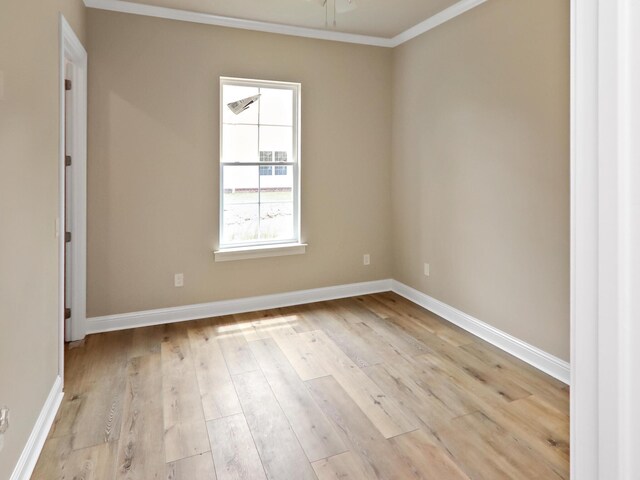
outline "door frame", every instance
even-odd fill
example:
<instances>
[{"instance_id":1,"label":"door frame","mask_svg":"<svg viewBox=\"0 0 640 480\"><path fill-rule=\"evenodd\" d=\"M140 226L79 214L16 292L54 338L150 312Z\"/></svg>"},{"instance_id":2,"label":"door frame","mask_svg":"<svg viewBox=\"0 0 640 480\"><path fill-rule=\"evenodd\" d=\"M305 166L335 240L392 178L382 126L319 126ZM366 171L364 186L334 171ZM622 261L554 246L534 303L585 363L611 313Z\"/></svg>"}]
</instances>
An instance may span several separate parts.
<instances>
[{"instance_id":1,"label":"door frame","mask_svg":"<svg viewBox=\"0 0 640 480\"><path fill-rule=\"evenodd\" d=\"M87 52L64 16L60 14L59 28L60 36L59 81L60 110L59 157L59 208L57 225L59 256L59 373L64 379L64 341L84 339L86 319L86 189L87 153ZM64 316L65 298L65 199L67 194L65 183L65 144L67 136L65 116L66 102L65 80L67 62L71 63L72 96L69 107L73 133L70 137L72 160L70 179L71 198L70 203L73 229L71 255L71 306L72 316L67 325L67 336L65 340L65 320Z\"/></svg>"},{"instance_id":2,"label":"door frame","mask_svg":"<svg viewBox=\"0 0 640 480\"><path fill-rule=\"evenodd\" d=\"M632 133L640 131L640 95L632 85L640 85L640 34L631 27L640 24L640 6L636 0L571 0L572 19L571 76L571 280L571 477L578 480L614 479L637 480L640 470L640 439L636 432L640 429L640 377L640 355L637 351L640 335L640 142Z\"/></svg>"}]
</instances>

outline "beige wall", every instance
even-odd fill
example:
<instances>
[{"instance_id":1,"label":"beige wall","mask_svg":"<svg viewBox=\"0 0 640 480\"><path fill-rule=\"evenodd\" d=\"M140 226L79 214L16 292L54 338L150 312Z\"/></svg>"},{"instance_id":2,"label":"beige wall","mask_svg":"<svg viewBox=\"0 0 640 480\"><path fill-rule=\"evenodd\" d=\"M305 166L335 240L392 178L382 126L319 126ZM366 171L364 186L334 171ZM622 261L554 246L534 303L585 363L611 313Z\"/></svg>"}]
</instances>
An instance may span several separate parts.
<instances>
[{"instance_id":1,"label":"beige wall","mask_svg":"<svg viewBox=\"0 0 640 480\"><path fill-rule=\"evenodd\" d=\"M63 13L82 41L85 35L85 10L81 0L53 0L41 1L3 0L0 4L0 69L4 78L0 96L0 218L2 225L0 238L0 404L11 408L11 425L5 436L5 447L0 453L0 479L9 478L54 382L58 369L58 263L55 227L58 205L59 91L59 10Z\"/></svg>"},{"instance_id":2,"label":"beige wall","mask_svg":"<svg viewBox=\"0 0 640 480\"><path fill-rule=\"evenodd\" d=\"M390 244L391 50L246 31L92 10L88 13L89 51L88 279L88 316L98 316L386 278L390 277ZM230 76L302 82L302 239L310 244L306 255L220 263L214 263L212 251L218 236L219 76ZM184 288L173 287L173 274L182 271L186 277ZM362 266L362 254L371 253L372 265Z\"/></svg>"},{"instance_id":3,"label":"beige wall","mask_svg":"<svg viewBox=\"0 0 640 480\"><path fill-rule=\"evenodd\" d=\"M392 165L394 278L403 282L567 361L569 355L569 4L567 0L492 0L394 50L393 64L393 155ZM430 262L431 276L423 276L423 262Z\"/></svg>"}]
</instances>

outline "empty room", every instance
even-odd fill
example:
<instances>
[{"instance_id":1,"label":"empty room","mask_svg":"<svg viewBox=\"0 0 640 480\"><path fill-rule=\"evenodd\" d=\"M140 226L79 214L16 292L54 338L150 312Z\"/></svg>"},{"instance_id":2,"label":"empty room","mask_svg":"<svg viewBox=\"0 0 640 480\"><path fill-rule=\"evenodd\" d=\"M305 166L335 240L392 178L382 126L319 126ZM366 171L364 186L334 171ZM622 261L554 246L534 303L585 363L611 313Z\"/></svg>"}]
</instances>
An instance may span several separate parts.
<instances>
[{"instance_id":1,"label":"empty room","mask_svg":"<svg viewBox=\"0 0 640 480\"><path fill-rule=\"evenodd\" d=\"M633 133L640 127L640 34L631 27L640 19L640 5L626 0L0 0L0 214L0 479L342 480L373 479L486 480L509 479L638 480L640 384L639 272L640 145Z\"/></svg>"}]
</instances>

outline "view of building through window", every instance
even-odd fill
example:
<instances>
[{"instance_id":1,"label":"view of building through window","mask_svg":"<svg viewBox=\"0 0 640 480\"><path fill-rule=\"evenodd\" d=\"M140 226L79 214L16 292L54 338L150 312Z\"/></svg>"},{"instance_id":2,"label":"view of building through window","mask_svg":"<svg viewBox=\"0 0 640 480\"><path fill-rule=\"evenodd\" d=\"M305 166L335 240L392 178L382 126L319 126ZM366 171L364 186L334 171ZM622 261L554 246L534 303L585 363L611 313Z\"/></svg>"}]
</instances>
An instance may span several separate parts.
<instances>
[{"instance_id":1,"label":"view of building through window","mask_svg":"<svg viewBox=\"0 0 640 480\"><path fill-rule=\"evenodd\" d=\"M298 85L286 83L222 79L221 128L221 226L220 241L221 246L231 246L293 242L298 242L298 178L297 173ZM227 105L251 97L259 94L258 99L237 115Z\"/></svg>"}]
</instances>

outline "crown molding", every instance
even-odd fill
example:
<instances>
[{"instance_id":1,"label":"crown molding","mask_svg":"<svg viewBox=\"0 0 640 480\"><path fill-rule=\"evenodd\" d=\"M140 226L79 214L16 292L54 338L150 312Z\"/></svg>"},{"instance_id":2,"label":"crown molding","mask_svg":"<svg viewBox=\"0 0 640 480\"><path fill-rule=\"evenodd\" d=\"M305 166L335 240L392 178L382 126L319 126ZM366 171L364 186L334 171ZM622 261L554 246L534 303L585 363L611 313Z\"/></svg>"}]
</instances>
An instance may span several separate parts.
<instances>
[{"instance_id":1,"label":"crown molding","mask_svg":"<svg viewBox=\"0 0 640 480\"><path fill-rule=\"evenodd\" d=\"M487 1L488 0L462 0L453 5L397 35L391 39L391 46L392 48L400 45L450 20Z\"/></svg>"},{"instance_id":2,"label":"crown molding","mask_svg":"<svg viewBox=\"0 0 640 480\"><path fill-rule=\"evenodd\" d=\"M210 14L136 3L120 0L84 0L85 7L146 16L225 27L294 36L382 47L392 47L392 39L333 31L256 21L221 16Z\"/></svg>"},{"instance_id":3,"label":"crown molding","mask_svg":"<svg viewBox=\"0 0 640 480\"><path fill-rule=\"evenodd\" d=\"M446 9L392 38L378 37L347 33L330 30L317 29L235 18L204 13L137 3L121 0L84 0L85 7L117 12L218 26L301 37L390 48L392 48L406 42L485 2L487 0L462 0Z\"/></svg>"}]
</instances>

